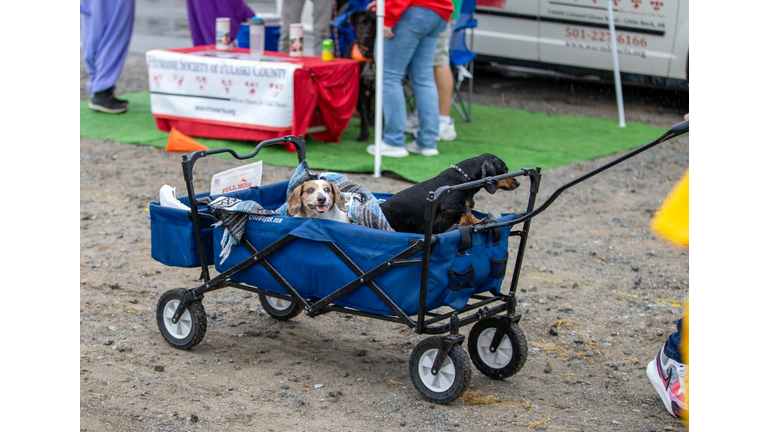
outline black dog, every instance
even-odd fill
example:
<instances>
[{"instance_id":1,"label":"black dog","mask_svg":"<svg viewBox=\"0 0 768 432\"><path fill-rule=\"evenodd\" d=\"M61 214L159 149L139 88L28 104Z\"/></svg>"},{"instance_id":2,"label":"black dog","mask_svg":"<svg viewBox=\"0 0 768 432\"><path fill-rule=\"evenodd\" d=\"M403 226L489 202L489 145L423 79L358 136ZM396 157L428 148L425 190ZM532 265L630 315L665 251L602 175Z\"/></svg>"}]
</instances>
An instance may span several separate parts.
<instances>
[{"instance_id":1,"label":"black dog","mask_svg":"<svg viewBox=\"0 0 768 432\"><path fill-rule=\"evenodd\" d=\"M487 153L480 156L464 160L440 173L435 177L410 187L394 195L381 204L381 208L389 224L395 231L424 234L425 230L426 200L430 191L436 191L439 187L457 185L482 178L506 174L508 169L505 163L498 157ZM481 222L470 212L474 205L474 196L482 187L454 191L441 197L433 228L433 233L443 233L455 225L471 225ZM515 190L521 184L514 178L510 177L483 187L492 195L497 189L508 190Z\"/></svg>"},{"instance_id":2,"label":"black dog","mask_svg":"<svg viewBox=\"0 0 768 432\"><path fill-rule=\"evenodd\" d=\"M350 14L350 23L355 31L357 37L350 45L345 57L357 60L360 65L360 76L357 109L361 119L361 125L360 134L356 140L361 141L370 141L369 128L374 122L375 83L374 46L376 34L376 17L374 11L358 11Z\"/></svg>"}]
</instances>

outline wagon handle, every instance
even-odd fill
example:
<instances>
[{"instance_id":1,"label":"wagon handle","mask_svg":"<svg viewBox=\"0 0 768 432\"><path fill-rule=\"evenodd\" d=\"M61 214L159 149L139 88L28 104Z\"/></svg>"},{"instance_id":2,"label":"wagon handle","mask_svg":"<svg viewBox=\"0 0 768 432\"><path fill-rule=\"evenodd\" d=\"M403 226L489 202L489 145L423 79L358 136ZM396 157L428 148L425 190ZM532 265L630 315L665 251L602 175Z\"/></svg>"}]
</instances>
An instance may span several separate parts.
<instances>
[{"instance_id":1,"label":"wagon handle","mask_svg":"<svg viewBox=\"0 0 768 432\"><path fill-rule=\"evenodd\" d=\"M689 121L685 120L672 126L670 129L653 141L626 154L560 187L540 206L534 210L517 219L516 223L524 222L541 213L553 203L558 196L568 189L610 168L655 146L669 140L689 132Z\"/></svg>"},{"instance_id":2,"label":"wagon handle","mask_svg":"<svg viewBox=\"0 0 768 432\"><path fill-rule=\"evenodd\" d=\"M306 157L305 142L302 135L298 136L289 135L284 137L261 141L252 152L246 155L239 155L233 150L229 148L220 148L209 150L201 150L193 152L191 154L183 156L183 164L186 168L184 171L185 179L188 175L190 180L192 179L192 167L197 159L211 155L223 153L229 153L236 159L241 160L253 158L264 147L278 144L291 143L295 145L300 166L305 161Z\"/></svg>"}]
</instances>

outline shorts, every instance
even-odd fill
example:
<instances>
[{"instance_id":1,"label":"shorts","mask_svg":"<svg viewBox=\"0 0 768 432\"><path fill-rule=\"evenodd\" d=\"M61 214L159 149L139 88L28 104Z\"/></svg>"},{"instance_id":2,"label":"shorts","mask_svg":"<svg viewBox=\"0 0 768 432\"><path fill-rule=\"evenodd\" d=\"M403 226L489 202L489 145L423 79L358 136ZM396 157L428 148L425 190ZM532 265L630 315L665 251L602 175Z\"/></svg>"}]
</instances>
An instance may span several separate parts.
<instances>
[{"instance_id":1,"label":"shorts","mask_svg":"<svg viewBox=\"0 0 768 432\"><path fill-rule=\"evenodd\" d=\"M434 62L435 67L449 64L450 50L450 44L452 33L452 29L455 23L456 19L451 19L448 23L445 30L439 35Z\"/></svg>"}]
</instances>

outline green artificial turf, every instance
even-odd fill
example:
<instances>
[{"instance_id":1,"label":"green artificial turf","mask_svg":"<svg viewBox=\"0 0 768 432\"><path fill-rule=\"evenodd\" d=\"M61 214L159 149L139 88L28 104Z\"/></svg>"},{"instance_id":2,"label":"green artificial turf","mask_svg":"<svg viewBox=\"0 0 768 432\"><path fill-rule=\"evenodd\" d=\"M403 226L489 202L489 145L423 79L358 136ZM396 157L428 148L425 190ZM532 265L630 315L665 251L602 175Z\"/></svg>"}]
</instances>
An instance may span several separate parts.
<instances>
[{"instance_id":1,"label":"green artificial turf","mask_svg":"<svg viewBox=\"0 0 768 432\"><path fill-rule=\"evenodd\" d=\"M504 160L511 171L526 167L552 168L622 152L646 144L664 133L666 129L635 123L627 123L623 129L613 120L576 116L554 115L473 104L472 122L466 123L454 114L458 138L453 142L438 142L439 156L427 157L412 154L405 158L382 158L381 171L414 182L426 180L459 161L485 153L492 153ZM116 115L105 114L88 109L88 101L80 101L80 136L85 137L166 148L168 132L158 130L150 111L149 92L120 95L131 102L127 113ZM355 141L359 131L359 118L354 117L338 143L323 143L310 137L306 139L307 162L313 171L328 171L352 173L374 173L374 157L366 153L367 144ZM295 167L298 161L296 154L286 151L281 145L262 148L254 160L261 160L266 164ZM193 138L210 149L225 147L233 149L240 155L253 152L256 142ZM413 140L408 134L406 140Z\"/></svg>"}]
</instances>

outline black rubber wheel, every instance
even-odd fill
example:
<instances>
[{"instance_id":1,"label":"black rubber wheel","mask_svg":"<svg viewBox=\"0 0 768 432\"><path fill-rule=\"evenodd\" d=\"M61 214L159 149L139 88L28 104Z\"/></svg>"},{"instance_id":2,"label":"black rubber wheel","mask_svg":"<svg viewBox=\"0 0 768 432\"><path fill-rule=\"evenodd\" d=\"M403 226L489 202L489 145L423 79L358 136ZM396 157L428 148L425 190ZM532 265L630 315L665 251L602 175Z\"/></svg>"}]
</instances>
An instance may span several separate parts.
<instances>
[{"instance_id":1,"label":"black rubber wheel","mask_svg":"<svg viewBox=\"0 0 768 432\"><path fill-rule=\"evenodd\" d=\"M259 294L259 300L264 310L273 318L280 321L287 321L300 314L302 310L298 303L289 300L285 300L275 297L263 294Z\"/></svg>"},{"instance_id":2,"label":"black rubber wheel","mask_svg":"<svg viewBox=\"0 0 768 432\"><path fill-rule=\"evenodd\" d=\"M513 375L521 370L527 360L527 341L525 335L516 323L511 323L497 350L492 352L490 346L498 328L502 327L504 323L502 317L490 317L477 322L471 329L468 340L468 350L473 363L480 372L492 379L500 380Z\"/></svg>"},{"instance_id":3,"label":"black rubber wheel","mask_svg":"<svg viewBox=\"0 0 768 432\"><path fill-rule=\"evenodd\" d=\"M410 376L414 385L426 400L439 404L445 404L453 401L461 396L468 388L471 375L471 365L469 357L465 350L458 344L453 346L437 375L432 375L431 370L442 343L442 337L430 337L420 342L412 352L409 367Z\"/></svg>"},{"instance_id":4,"label":"black rubber wheel","mask_svg":"<svg viewBox=\"0 0 768 432\"><path fill-rule=\"evenodd\" d=\"M199 300L188 305L187 309L182 315L180 319L177 323L172 323L172 318L182 299L185 289L174 289L166 292L161 296L158 302L156 312L157 323L160 331L166 341L176 348L181 349L188 349L198 344L204 338L207 327L207 318L202 304Z\"/></svg>"}]
</instances>

